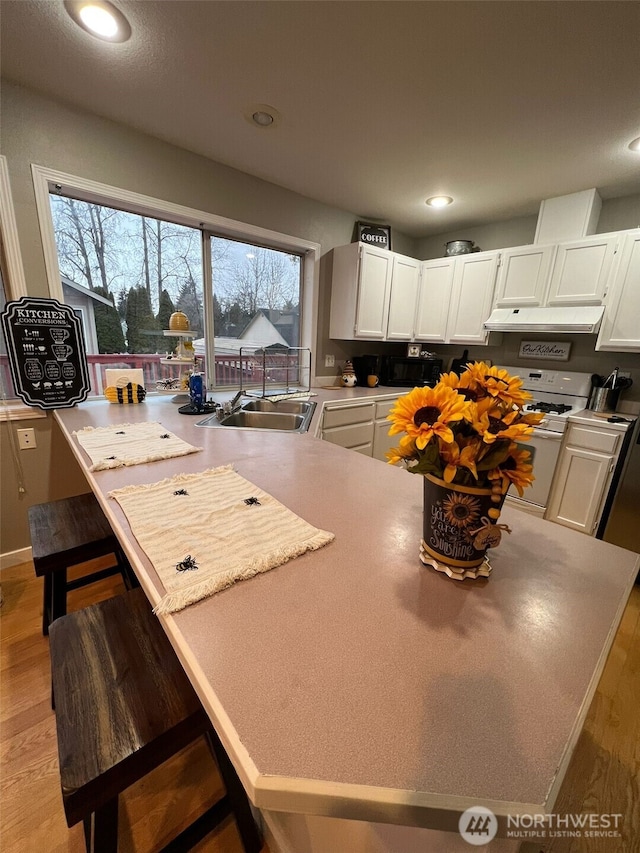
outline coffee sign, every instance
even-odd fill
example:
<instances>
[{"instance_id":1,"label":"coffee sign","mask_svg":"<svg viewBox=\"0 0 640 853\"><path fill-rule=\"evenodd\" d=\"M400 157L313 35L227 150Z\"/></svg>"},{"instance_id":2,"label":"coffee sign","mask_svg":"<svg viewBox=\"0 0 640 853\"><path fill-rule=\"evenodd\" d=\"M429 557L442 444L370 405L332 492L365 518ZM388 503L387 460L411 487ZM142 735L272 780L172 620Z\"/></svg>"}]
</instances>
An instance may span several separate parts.
<instances>
[{"instance_id":1,"label":"coffee sign","mask_svg":"<svg viewBox=\"0 0 640 853\"><path fill-rule=\"evenodd\" d=\"M44 409L67 408L85 400L90 389L90 384L81 321L71 308L54 299L24 298L7 303L1 317L13 383L18 397L26 404Z\"/></svg>"},{"instance_id":2,"label":"coffee sign","mask_svg":"<svg viewBox=\"0 0 640 853\"><path fill-rule=\"evenodd\" d=\"M371 224L363 222L356 222L356 240L369 245L391 250L391 226Z\"/></svg>"}]
</instances>

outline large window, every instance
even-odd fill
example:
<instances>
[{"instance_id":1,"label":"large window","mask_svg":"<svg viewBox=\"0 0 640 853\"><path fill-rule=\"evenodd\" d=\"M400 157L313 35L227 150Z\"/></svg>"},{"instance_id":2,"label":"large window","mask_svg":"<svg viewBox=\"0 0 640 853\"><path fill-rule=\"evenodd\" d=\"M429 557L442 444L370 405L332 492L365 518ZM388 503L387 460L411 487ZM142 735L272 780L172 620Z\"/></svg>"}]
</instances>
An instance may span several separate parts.
<instances>
[{"instance_id":1,"label":"large window","mask_svg":"<svg viewBox=\"0 0 640 853\"><path fill-rule=\"evenodd\" d=\"M64 302L72 306L83 320L93 394L103 393L105 367L143 368L147 390L184 376L190 365L166 357L185 354L184 348L205 367L209 388L252 382L250 362L239 355L271 345L298 347L301 343L300 317L304 255L213 234L204 227L197 228L52 192L49 197ZM187 315L194 337L186 342L164 334L173 312L180 311Z\"/></svg>"}]
</instances>

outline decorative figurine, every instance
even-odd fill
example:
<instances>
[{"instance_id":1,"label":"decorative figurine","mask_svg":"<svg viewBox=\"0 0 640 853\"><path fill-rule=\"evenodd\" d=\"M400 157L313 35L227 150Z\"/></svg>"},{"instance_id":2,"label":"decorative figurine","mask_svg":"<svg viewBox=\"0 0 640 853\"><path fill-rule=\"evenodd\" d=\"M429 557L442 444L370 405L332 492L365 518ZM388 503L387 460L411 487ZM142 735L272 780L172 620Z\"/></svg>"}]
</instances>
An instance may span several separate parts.
<instances>
[{"instance_id":1,"label":"decorative figurine","mask_svg":"<svg viewBox=\"0 0 640 853\"><path fill-rule=\"evenodd\" d=\"M353 366L351 360L346 360L342 375L342 383L343 387L353 387L357 384L357 380Z\"/></svg>"}]
</instances>

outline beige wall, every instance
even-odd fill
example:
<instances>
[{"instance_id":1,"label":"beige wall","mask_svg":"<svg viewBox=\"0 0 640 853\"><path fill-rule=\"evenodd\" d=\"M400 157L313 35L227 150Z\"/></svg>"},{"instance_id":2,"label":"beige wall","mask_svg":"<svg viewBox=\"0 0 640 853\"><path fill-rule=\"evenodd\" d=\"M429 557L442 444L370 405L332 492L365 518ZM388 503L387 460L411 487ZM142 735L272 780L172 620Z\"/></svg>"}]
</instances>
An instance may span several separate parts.
<instances>
[{"instance_id":1,"label":"beige wall","mask_svg":"<svg viewBox=\"0 0 640 853\"><path fill-rule=\"evenodd\" d=\"M2 151L7 160L29 295L48 296L48 292L30 169L32 163L279 232L321 243L323 256L335 246L351 242L356 215L323 204L97 116L68 107L32 91L3 81L2 90ZM56 466L57 453L51 454L51 419L2 425L2 515L0 525L0 554L28 546L26 506L51 498L87 490L70 455L65 465ZM329 341L330 265L324 257L320 265L320 293L317 352L313 354L321 365L326 352L333 353L339 363L352 354L350 346ZM18 481L6 430L37 423L38 448L20 454L25 469L26 495L18 496ZM415 241L394 230L394 249L409 255L415 255Z\"/></svg>"},{"instance_id":2,"label":"beige wall","mask_svg":"<svg viewBox=\"0 0 640 853\"><path fill-rule=\"evenodd\" d=\"M423 260L441 257L445 255L445 246L448 241L459 239L471 239L484 251L532 244L534 240L538 216L527 216L481 226L463 228L418 240L416 257ZM603 200L596 233L603 233L640 227L640 193L619 198Z\"/></svg>"}]
</instances>

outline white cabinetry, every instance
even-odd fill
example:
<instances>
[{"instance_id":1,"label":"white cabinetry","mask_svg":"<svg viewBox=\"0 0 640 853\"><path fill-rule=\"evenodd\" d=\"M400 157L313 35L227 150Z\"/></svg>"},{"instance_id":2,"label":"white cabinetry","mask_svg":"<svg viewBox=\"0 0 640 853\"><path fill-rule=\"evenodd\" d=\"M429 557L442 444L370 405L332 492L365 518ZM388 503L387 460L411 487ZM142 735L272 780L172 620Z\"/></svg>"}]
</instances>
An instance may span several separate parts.
<instances>
[{"instance_id":1,"label":"white cabinetry","mask_svg":"<svg viewBox=\"0 0 640 853\"><path fill-rule=\"evenodd\" d=\"M380 400L372 399L346 403L332 403L325 406L322 424L322 439L386 462L385 452L398 444L399 436L388 437L388 432L390 425L387 416L398 398Z\"/></svg>"},{"instance_id":2,"label":"white cabinetry","mask_svg":"<svg viewBox=\"0 0 640 853\"><path fill-rule=\"evenodd\" d=\"M371 401L343 404L331 404L326 406L323 414L322 438L340 446L360 452L366 455L372 455L374 432L375 402Z\"/></svg>"},{"instance_id":3,"label":"white cabinetry","mask_svg":"<svg viewBox=\"0 0 640 853\"><path fill-rule=\"evenodd\" d=\"M414 339L414 328L421 267L421 262L409 257L394 254L391 281L391 289L389 305L386 339L410 341Z\"/></svg>"},{"instance_id":4,"label":"white cabinetry","mask_svg":"<svg viewBox=\"0 0 640 853\"><path fill-rule=\"evenodd\" d=\"M454 263L453 288L448 316L446 341L450 343L486 344L489 334L482 325L491 313L498 264L499 252L495 251L458 256Z\"/></svg>"},{"instance_id":5,"label":"white cabinetry","mask_svg":"<svg viewBox=\"0 0 640 853\"><path fill-rule=\"evenodd\" d=\"M579 424L570 424L565 434L547 511L544 518L593 536L600 518L624 434L602 427Z\"/></svg>"},{"instance_id":6,"label":"white cabinetry","mask_svg":"<svg viewBox=\"0 0 640 853\"><path fill-rule=\"evenodd\" d=\"M499 308L524 307L538 307L544 304L551 271L556 252L556 245L529 245L501 251L500 264L497 281L495 306Z\"/></svg>"},{"instance_id":7,"label":"white cabinetry","mask_svg":"<svg viewBox=\"0 0 640 853\"><path fill-rule=\"evenodd\" d=\"M611 283L605 300L606 308L600 332L596 346L597 350L627 351L640 352L640 228L625 234L617 256Z\"/></svg>"},{"instance_id":8,"label":"white cabinetry","mask_svg":"<svg viewBox=\"0 0 640 853\"><path fill-rule=\"evenodd\" d=\"M597 235L582 239L559 244L557 250L547 301L548 305L594 305L601 304L605 293L617 245L620 239L618 232L609 234Z\"/></svg>"},{"instance_id":9,"label":"white cabinetry","mask_svg":"<svg viewBox=\"0 0 640 853\"><path fill-rule=\"evenodd\" d=\"M330 337L341 339L384 339L386 333L393 262L393 252L357 243L334 248L330 324Z\"/></svg>"},{"instance_id":10,"label":"white cabinetry","mask_svg":"<svg viewBox=\"0 0 640 853\"><path fill-rule=\"evenodd\" d=\"M389 436L389 430L391 423L387 418L392 408L395 404L398 398L391 400L375 402L375 417L372 456L377 459L386 462L386 452L392 448L397 446L402 436L400 435Z\"/></svg>"},{"instance_id":11,"label":"white cabinetry","mask_svg":"<svg viewBox=\"0 0 640 853\"><path fill-rule=\"evenodd\" d=\"M334 248L330 321L330 337L348 340L354 339L440 342L486 344L488 336L482 325L491 312L499 252L494 251L424 262L359 243Z\"/></svg>"},{"instance_id":12,"label":"white cabinetry","mask_svg":"<svg viewBox=\"0 0 640 853\"><path fill-rule=\"evenodd\" d=\"M415 340L422 341L446 342L447 322L453 284L454 258L443 258L423 262L415 324Z\"/></svg>"}]
</instances>

